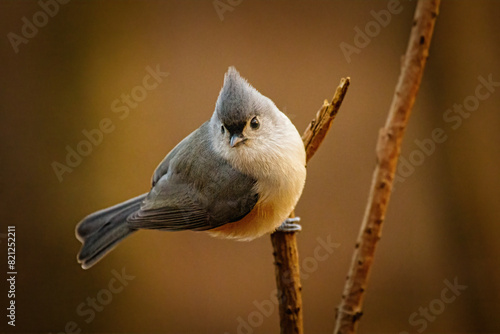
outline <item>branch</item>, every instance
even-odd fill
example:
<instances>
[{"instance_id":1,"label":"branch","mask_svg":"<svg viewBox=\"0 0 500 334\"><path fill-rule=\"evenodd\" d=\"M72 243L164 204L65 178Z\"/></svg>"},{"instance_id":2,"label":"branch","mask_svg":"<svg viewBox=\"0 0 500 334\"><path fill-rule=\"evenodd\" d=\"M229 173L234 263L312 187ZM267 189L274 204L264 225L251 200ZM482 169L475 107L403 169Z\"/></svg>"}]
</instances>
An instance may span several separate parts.
<instances>
[{"instance_id":1,"label":"branch","mask_svg":"<svg viewBox=\"0 0 500 334\"><path fill-rule=\"evenodd\" d=\"M302 136L306 151L306 163L310 160L317 150L324 139L332 123L336 116L346 94L350 81L350 77L342 78L340 83L337 88L331 103L325 100L323 105L316 115L315 119L313 119L304 132Z\"/></svg>"},{"instance_id":2,"label":"branch","mask_svg":"<svg viewBox=\"0 0 500 334\"><path fill-rule=\"evenodd\" d=\"M296 232L287 232L277 231L271 235L271 239L273 247L273 253L275 260L275 266L276 282L278 290L279 309L281 334L295 333L299 334L303 333L302 301L301 292L300 274L296 236ZM343 78L340 83L330 104L325 100L324 104L306 129L302 137L306 151L306 160L309 161L319 147L326 135L338 111L346 93L350 82L349 78ZM289 215L294 218L294 211Z\"/></svg>"},{"instance_id":3,"label":"branch","mask_svg":"<svg viewBox=\"0 0 500 334\"><path fill-rule=\"evenodd\" d=\"M420 0L417 5L414 17L412 29L402 69L385 126L380 131L376 149L377 163L373 176L368 202L345 285L342 300L337 310L336 321L334 333L340 334L355 333L362 313L362 305L368 277L373 261L376 245L381 236L381 230L390 196L397 163L400 152L402 140L419 87L428 55L430 43L439 7L440 0Z\"/></svg>"}]
</instances>

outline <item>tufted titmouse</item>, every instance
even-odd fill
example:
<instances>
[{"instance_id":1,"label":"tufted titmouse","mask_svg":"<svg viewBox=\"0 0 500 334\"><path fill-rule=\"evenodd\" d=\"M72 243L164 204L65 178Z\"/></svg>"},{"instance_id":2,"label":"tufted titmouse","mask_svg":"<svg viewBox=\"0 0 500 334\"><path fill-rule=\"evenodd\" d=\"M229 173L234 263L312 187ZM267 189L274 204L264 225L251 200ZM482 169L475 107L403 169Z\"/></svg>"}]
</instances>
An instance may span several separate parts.
<instances>
[{"instance_id":1,"label":"tufted titmouse","mask_svg":"<svg viewBox=\"0 0 500 334\"><path fill-rule=\"evenodd\" d=\"M279 227L294 229L297 225L287 223L286 218L298 201L305 183L306 174L304 145L295 127L270 99L261 94L239 75L234 67L229 67L211 119L185 138L163 159L154 172L150 192L109 208L93 213L82 220L76 227L76 236L83 244L77 258L84 269L91 267L110 251L122 239L140 229L155 229L169 231L191 230L206 231L213 236L241 240L250 240L274 231Z\"/></svg>"}]
</instances>

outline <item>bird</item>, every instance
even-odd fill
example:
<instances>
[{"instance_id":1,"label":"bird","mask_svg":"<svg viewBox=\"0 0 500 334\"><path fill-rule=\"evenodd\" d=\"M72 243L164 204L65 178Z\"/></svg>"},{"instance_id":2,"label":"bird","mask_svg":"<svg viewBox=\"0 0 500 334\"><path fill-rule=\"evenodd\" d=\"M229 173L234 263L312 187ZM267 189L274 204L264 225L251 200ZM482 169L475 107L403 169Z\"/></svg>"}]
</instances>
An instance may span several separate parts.
<instances>
[{"instance_id":1,"label":"bird","mask_svg":"<svg viewBox=\"0 0 500 334\"><path fill-rule=\"evenodd\" d=\"M306 153L301 137L293 123L275 104L272 100L258 92L232 65L225 74L224 81L211 116L207 121L177 144L159 164L153 174L149 192L108 208L92 213L79 222L76 227L76 237L82 244L77 259L83 269L88 269L98 262L123 239L139 230L181 231L185 230L204 231L213 237L249 241L277 230L290 231L300 230L299 218L287 218L302 194L306 178Z\"/></svg>"}]
</instances>

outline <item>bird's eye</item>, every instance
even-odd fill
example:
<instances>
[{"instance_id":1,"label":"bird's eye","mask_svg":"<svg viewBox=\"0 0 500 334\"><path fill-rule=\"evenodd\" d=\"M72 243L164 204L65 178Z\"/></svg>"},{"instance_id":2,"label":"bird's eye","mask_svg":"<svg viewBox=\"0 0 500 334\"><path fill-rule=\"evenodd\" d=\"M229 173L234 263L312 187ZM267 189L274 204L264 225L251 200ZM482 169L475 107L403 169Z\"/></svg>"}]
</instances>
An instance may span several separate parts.
<instances>
[{"instance_id":1,"label":"bird's eye","mask_svg":"<svg viewBox=\"0 0 500 334\"><path fill-rule=\"evenodd\" d=\"M225 129L223 125L221 125L221 134L224 134L225 133Z\"/></svg>"},{"instance_id":2,"label":"bird's eye","mask_svg":"<svg viewBox=\"0 0 500 334\"><path fill-rule=\"evenodd\" d=\"M250 120L250 124L251 128L255 130L259 128L260 127L260 123L258 119L256 118L258 117L253 117L251 121Z\"/></svg>"}]
</instances>

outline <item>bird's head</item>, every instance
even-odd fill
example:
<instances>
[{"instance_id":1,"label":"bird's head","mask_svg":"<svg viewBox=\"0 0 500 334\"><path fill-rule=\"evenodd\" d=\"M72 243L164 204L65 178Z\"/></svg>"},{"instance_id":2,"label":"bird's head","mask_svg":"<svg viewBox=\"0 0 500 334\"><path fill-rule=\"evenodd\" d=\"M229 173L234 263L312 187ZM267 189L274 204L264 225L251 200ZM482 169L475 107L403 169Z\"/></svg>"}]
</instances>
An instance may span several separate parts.
<instances>
[{"instance_id":1,"label":"bird's head","mask_svg":"<svg viewBox=\"0 0 500 334\"><path fill-rule=\"evenodd\" d=\"M259 145L259 142L270 140L274 137L274 133L279 130L280 124L283 120L284 114L282 114L271 100L260 93L247 82L238 72L234 67L230 67L225 75L224 84L220 92L216 105L214 114L211 120L213 129L217 134L218 140L223 142L229 149L238 149L245 146L250 147Z\"/></svg>"}]
</instances>

